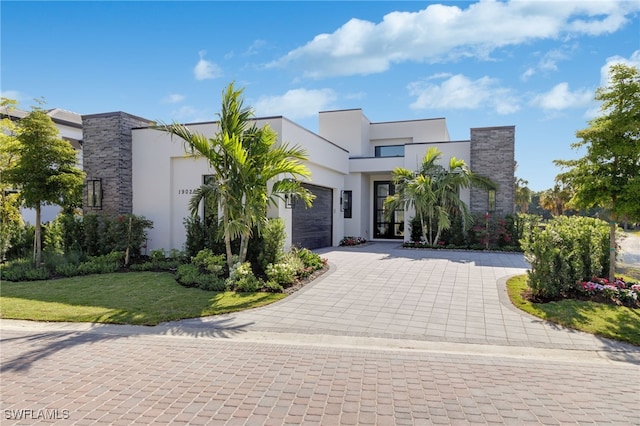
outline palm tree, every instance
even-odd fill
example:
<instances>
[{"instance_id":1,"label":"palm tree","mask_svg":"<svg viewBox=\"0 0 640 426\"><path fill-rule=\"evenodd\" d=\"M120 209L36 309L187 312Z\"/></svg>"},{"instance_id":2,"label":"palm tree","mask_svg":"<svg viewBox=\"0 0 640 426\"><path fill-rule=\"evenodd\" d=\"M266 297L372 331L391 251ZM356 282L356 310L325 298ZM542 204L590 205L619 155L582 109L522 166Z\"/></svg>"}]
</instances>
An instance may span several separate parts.
<instances>
[{"instance_id":1,"label":"palm tree","mask_svg":"<svg viewBox=\"0 0 640 426\"><path fill-rule=\"evenodd\" d=\"M418 171L413 171L403 168L396 168L392 173L393 182L396 188L396 193L385 200L385 209L389 215L396 209L414 209L421 222L423 238L430 245L436 244L440 237L441 232L450 228L452 215L460 214L464 229L468 229L469 224L473 221L472 216L467 205L460 199L459 193L462 188L477 187L488 189L495 189L496 185L488 178L472 173L464 161L453 157L449 160L448 169L438 163L443 153L436 148L431 146L427 151Z\"/></svg>"},{"instance_id":2,"label":"palm tree","mask_svg":"<svg viewBox=\"0 0 640 426\"><path fill-rule=\"evenodd\" d=\"M232 82L222 93L222 110L219 114L219 132L212 138L191 131L185 126L177 123L162 126L162 130L184 139L186 151L192 155L206 158L214 173L210 179L198 189L190 201L191 214L197 214L201 201L206 200L218 211L218 217L229 268L233 266L232 240L240 238L239 261L245 262L250 237L254 228L260 233L267 218L267 207L286 195L300 198L309 207L315 197L299 183L298 179L310 177L310 172L302 162L307 160L305 151L297 146L290 147L287 143L277 144L277 133L267 125L259 129L252 121L253 109L243 106L242 89L236 90Z\"/></svg>"},{"instance_id":3,"label":"palm tree","mask_svg":"<svg viewBox=\"0 0 640 426\"><path fill-rule=\"evenodd\" d=\"M528 189L528 181L521 178L517 178L515 182L515 203L520 209L520 213L527 213L532 197L533 193L529 187Z\"/></svg>"},{"instance_id":4,"label":"palm tree","mask_svg":"<svg viewBox=\"0 0 640 426\"><path fill-rule=\"evenodd\" d=\"M552 216L559 216L564 214L567 204L571 198L571 192L565 187L555 183L554 188L543 191L540 195L540 204L543 209L551 211Z\"/></svg>"}]
</instances>

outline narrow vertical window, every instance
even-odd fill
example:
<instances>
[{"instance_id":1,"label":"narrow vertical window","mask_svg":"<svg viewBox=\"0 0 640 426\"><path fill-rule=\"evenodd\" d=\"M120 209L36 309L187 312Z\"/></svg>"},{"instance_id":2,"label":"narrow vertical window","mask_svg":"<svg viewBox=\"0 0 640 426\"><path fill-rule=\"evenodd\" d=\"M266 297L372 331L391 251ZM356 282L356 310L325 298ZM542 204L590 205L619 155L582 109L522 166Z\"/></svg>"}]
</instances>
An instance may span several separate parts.
<instances>
[{"instance_id":1,"label":"narrow vertical window","mask_svg":"<svg viewBox=\"0 0 640 426\"><path fill-rule=\"evenodd\" d=\"M496 204L496 191L494 190L489 190L488 193L488 208L489 212L495 212Z\"/></svg>"},{"instance_id":2,"label":"narrow vertical window","mask_svg":"<svg viewBox=\"0 0 640 426\"><path fill-rule=\"evenodd\" d=\"M342 191L342 209L344 213L344 218L352 218L352 191L350 190L344 190L346 191Z\"/></svg>"}]
</instances>

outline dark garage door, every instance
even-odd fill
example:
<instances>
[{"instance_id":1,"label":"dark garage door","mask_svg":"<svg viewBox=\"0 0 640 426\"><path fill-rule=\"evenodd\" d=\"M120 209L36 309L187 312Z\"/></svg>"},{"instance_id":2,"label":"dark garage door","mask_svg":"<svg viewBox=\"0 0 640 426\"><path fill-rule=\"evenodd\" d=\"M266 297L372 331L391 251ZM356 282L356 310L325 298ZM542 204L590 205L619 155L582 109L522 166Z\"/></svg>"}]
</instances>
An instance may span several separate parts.
<instances>
[{"instance_id":1,"label":"dark garage door","mask_svg":"<svg viewBox=\"0 0 640 426\"><path fill-rule=\"evenodd\" d=\"M292 211L292 243L296 246L311 249L327 247L332 245L332 212L333 208L332 204L333 198L331 189L307 184L302 185L312 192L316 197L311 208L305 208L304 204L299 202L295 205Z\"/></svg>"}]
</instances>

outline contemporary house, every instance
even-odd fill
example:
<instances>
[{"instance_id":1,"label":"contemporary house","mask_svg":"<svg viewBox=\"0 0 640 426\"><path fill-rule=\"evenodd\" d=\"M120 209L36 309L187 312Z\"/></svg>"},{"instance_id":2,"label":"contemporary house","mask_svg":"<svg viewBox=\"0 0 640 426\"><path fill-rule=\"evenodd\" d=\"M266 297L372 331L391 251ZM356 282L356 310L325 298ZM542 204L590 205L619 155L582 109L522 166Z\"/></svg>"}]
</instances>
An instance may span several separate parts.
<instances>
[{"instance_id":1,"label":"contemporary house","mask_svg":"<svg viewBox=\"0 0 640 426\"><path fill-rule=\"evenodd\" d=\"M444 118L371 123L360 109L320 112L318 135L281 116L256 118L256 125L260 127L267 124L277 132L280 140L299 145L305 149L309 158L306 164L313 176L303 184L317 196L313 207L308 209L298 203L282 201L268 213L285 221L288 244L313 248L336 246L345 235L360 236L372 240L407 240L411 212L395 211L391 220L386 220L383 211L384 198L395 191L390 178L394 167L416 168L429 147L436 146L443 154L443 162L453 156L464 160L474 172L491 178L499 186L495 193L477 189L466 190L459 195L470 207L472 212L504 214L513 212L514 198L514 156L515 126L470 128L470 140L451 141ZM186 156L182 141L160 130L151 121L122 112L82 115L84 167L87 177L84 205L84 213L99 212L113 214L135 213L153 221L154 227L149 233L148 250L182 248L187 238L183 222L188 215L188 202L193 192L212 173L205 159ZM186 125L193 131L212 137L218 130L218 122L205 122Z\"/></svg>"}]
</instances>

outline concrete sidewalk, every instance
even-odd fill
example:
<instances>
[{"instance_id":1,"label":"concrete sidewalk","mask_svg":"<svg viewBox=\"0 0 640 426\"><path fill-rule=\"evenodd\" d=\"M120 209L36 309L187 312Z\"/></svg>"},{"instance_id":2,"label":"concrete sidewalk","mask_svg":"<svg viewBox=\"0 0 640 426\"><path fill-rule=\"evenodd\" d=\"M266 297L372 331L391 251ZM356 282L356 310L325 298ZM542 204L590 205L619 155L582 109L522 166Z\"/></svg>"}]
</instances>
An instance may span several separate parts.
<instances>
[{"instance_id":1,"label":"concrete sidewalk","mask_svg":"<svg viewBox=\"0 0 640 426\"><path fill-rule=\"evenodd\" d=\"M377 243L361 247L323 250L331 265L329 273L297 293L273 305L231 315L179 321L151 327L32 322L0 320L1 343L0 402L4 424L236 424L249 425L322 424L410 425L421 424L639 424L640 348L557 327L516 310L507 300L504 285L507 277L525 272L527 266L522 256L515 254L405 250L394 243Z\"/></svg>"}]
</instances>

